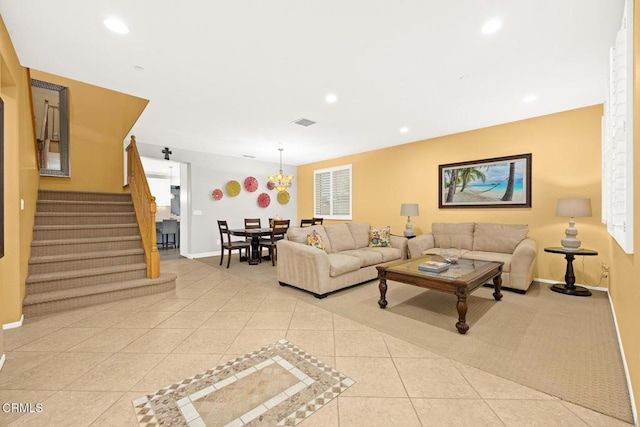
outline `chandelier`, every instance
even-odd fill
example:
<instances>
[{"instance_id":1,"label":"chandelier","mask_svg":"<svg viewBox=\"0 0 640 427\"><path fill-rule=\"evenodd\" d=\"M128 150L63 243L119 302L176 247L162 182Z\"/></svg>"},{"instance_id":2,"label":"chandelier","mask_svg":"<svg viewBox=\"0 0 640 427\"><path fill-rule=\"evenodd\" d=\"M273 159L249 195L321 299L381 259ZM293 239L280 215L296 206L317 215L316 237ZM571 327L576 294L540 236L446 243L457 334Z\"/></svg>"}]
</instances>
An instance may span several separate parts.
<instances>
[{"instance_id":1,"label":"chandelier","mask_svg":"<svg viewBox=\"0 0 640 427\"><path fill-rule=\"evenodd\" d=\"M272 183L277 191L281 192L285 191L292 185L293 177L294 176L290 175L284 176L282 168L282 154L283 148L279 148L280 154L280 167L278 175L269 176L268 181Z\"/></svg>"}]
</instances>

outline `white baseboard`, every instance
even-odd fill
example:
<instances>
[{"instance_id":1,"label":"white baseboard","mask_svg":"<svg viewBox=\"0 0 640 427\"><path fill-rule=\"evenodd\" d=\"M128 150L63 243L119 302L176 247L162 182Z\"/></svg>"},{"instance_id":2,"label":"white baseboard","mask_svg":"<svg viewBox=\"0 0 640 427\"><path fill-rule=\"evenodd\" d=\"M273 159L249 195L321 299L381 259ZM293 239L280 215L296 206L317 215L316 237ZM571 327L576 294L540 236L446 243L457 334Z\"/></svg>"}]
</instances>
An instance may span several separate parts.
<instances>
[{"instance_id":1,"label":"white baseboard","mask_svg":"<svg viewBox=\"0 0 640 427\"><path fill-rule=\"evenodd\" d=\"M204 252L206 253L186 254L182 256L186 256L184 257L191 259L202 258L207 257L218 256L221 254L218 252Z\"/></svg>"},{"instance_id":2,"label":"white baseboard","mask_svg":"<svg viewBox=\"0 0 640 427\"><path fill-rule=\"evenodd\" d=\"M1 358L0 356L0 371L1 371L3 366L6 359L6 358L5 354L2 354Z\"/></svg>"},{"instance_id":3,"label":"white baseboard","mask_svg":"<svg viewBox=\"0 0 640 427\"><path fill-rule=\"evenodd\" d=\"M19 321L6 324L3 325L3 330L11 329L20 327L23 325L24 319L24 315L21 315L21 316Z\"/></svg>"}]
</instances>

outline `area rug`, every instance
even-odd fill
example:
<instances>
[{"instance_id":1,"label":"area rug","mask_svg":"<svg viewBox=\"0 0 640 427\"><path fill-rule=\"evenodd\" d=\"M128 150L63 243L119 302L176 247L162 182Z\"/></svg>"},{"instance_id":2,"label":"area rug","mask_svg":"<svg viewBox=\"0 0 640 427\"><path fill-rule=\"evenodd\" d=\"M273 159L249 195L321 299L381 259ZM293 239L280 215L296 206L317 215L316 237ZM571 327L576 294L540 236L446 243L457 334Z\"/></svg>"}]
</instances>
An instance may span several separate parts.
<instances>
[{"instance_id":1,"label":"area rug","mask_svg":"<svg viewBox=\"0 0 640 427\"><path fill-rule=\"evenodd\" d=\"M161 425L182 426L229 426L264 425L293 426L299 423L332 400L353 384L353 380L284 339L251 353L134 400L133 404L139 424L146 427Z\"/></svg>"}]
</instances>

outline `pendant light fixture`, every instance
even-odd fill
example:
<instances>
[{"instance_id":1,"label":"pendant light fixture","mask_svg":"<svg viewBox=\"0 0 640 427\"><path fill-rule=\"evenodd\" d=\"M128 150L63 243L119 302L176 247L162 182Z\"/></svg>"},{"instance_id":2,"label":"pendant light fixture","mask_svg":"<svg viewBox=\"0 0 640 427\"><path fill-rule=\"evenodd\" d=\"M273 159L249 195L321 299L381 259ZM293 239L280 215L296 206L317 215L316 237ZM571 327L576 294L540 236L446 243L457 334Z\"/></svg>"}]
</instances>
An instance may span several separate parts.
<instances>
[{"instance_id":1,"label":"pendant light fixture","mask_svg":"<svg viewBox=\"0 0 640 427\"><path fill-rule=\"evenodd\" d=\"M268 178L269 182L273 183L275 189L279 192L285 191L292 185L293 177L294 176L290 175L284 176L282 168L282 154L283 148L279 148L280 154L280 167L278 175L269 176Z\"/></svg>"}]
</instances>

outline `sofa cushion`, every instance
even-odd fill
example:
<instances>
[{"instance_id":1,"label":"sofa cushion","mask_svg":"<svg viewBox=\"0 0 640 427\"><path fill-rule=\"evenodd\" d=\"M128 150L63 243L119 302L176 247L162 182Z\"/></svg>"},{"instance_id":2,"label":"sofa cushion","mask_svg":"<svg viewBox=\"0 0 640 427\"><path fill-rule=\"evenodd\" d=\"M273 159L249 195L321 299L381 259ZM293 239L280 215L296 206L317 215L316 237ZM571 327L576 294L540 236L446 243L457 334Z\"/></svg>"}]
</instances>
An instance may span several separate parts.
<instances>
[{"instance_id":1,"label":"sofa cushion","mask_svg":"<svg viewBox=\"0 0 640 427\"><path fill-rule=\"evenodd\" d=\"M328 255L330 270L330 277L334 277L350 272L355 271L360 269L361 265L361 259L357 257L343 254L341 253L333 253Z\"/></svg>"},{"instance_id":2,"label":"sofa cushion","mask_svg":"<svg viewBox=\"0 0 640 427\"><path fill-rule=\"evenodd\" d=\"M341 252L341 254L353 256L359 258L361 261L361 267L364 267L378 264L384 261L381 253L374 251L369 251L368 248L359 248L361 249L350 250Z\"/></svg>"},{"instance_id":3,"label":"sofa cushion","mask_svg":"<svg viewBox=\"0 0 640 427\"><path fill-rule=\"evenodd\" d=\"M348 223L347 224L352 235L355 243L356 249L361 248L368 247L369 243L369 233L370 223Z\"/></svg>"},{"instance_id":4,"label":"sofa cushion","mask_svg":"<svg viewBox=\"0 0 640 427\"><path fill-rule=\"evenodd\" d=\"M435 247L449 246L453 245L461 249L472 250L474 247L474 223L432 223L432 232L435 242Z\"/></svg>"},{"instance_id":5,"label":"sofa cushion","mask_svg":"<svg viewBox=\"0 0 640 427\"><path fill-rule=\"evenodd\" d=\"M378 253L382 256L381 262L385 262L402 259L402 251L400 248L388 247L370 247L361 249L363 251Z\"/></svg>"},{"instance_id":6,"label":"sofa cushion","mask_svg":"<svg viewBox=\"0 0 640 427\"><path fill-rule=\"evenodd\" d=\"M345 250L349 250L356 249L356 245L352 235L346 223L331 225L324 227L326 233L331 243L332 252L340 252Z\"/></svg>"},{"instance_id":7,"label":"sofa cushion","mask_svg":"<svg viewBox=\"0 0 640 427\"><path fill-rule=\"evenodd\" d=\"M483 261L488 261L503 262L503 272L507 273L511 271L511 263L512 255L503 253L492 252L474 251L469 251L462 255L462 258L478 260Z\"/></svg>"},{"instance_id":8,"label":"sofa cushion","mask_svg":"<svg viewBox=\"0 0 640 427\"><path fill-rule=\"evenodd\" d=\"M320 234L315 229L310 232L312 233L307 234L307 244L310 246L323 250L325 249L325 245L323 240Z\"/></svg>"},{"instance_id":9,"label":"sofa cushion","mask_svg":"<svg viewBox=\"0 0 640 427\"><path fill-rule=\"evenodd\" d=\"M328 237L323 226L321 225L315 225L308 227L289 227L287 231L286 238L290 241L307 245L307 235L311 233L314 229L318 233L323 241L325 246L324 250L328 253L332 253L333 251Z\"/></svg>"},{"instance_id":10,"label":"sofa cushion","mask_svg":"<svg viewBox=\"0 0 640 427\"><path fill-rule=\"evenodd\" d=\"M495 252L512 254L519 243L526 238L528 231L528 225L512 224L482 223L476 223L474 232L473 251Z\"/></svg>"},{"instance_id":11,"label":"sofa cushion","mask_svg":"<svg viewBox=\"0 0 640 427\"><path fill-rule=\"evenodd\" d=\"M379 229L371 225L369 232L369 247L391 247L390 236L390 226Z\"/></svg>"}]
</instances>

